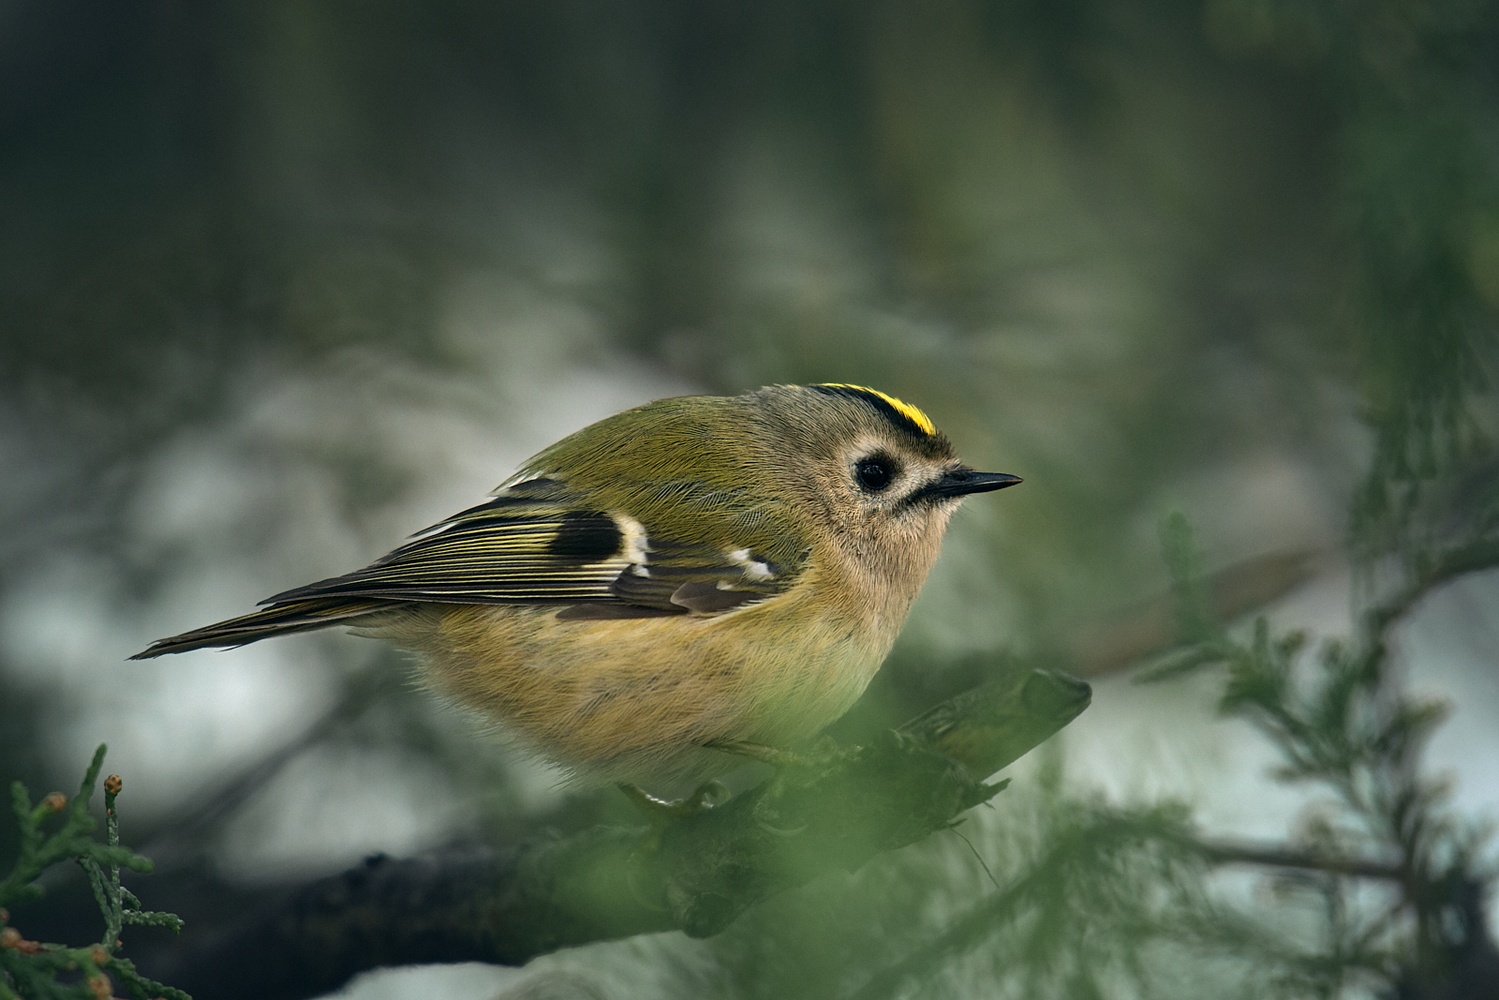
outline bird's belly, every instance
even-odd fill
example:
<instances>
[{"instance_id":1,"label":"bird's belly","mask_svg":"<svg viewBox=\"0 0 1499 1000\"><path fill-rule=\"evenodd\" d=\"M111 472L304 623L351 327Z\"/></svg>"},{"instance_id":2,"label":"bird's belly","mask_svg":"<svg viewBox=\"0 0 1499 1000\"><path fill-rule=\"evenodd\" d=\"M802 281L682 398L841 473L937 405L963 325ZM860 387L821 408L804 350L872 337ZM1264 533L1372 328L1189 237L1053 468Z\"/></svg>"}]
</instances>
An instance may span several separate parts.
<instances>
[{"instance_id":1,"label":"bird's belly","mask_svg":"<svg viewBox=\"0 0 1499 1000\"><path fill-rule=\"evenodd\" d=\"M594 777L652 783L661 778L698 780L736 765L735 758L703 748L716 743L742 741L784 747L806 740L843 714L864 690L888 650L889 641L838 622L816 622L789 638L768 639L755 607L713 618L661 617L575 621L557 620L554 609L531 606L461 606L428 610L383 633L421 655L427 679L434 688L493 721L514 738L562 764Z\"/></svg>"}]
</instances>

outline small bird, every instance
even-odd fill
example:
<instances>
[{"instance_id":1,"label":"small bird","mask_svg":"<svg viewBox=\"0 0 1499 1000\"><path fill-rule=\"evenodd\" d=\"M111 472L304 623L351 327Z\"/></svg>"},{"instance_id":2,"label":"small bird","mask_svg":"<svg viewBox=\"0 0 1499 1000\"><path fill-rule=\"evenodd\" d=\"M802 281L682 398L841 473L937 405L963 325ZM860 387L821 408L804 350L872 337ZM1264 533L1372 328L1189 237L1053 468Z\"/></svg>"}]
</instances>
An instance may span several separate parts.
<instances>
[{"instance_id":1,"label":"small bird","mask_svg":"<svg viewBox=\"0 0 1499 1000\"><path fill-rule=\"evenodd\" d=\"M158 641L133 659L209 647L224 647L340 624L417 654L429 686L494 723L515 741L579 776L642 784L704 779L750 757L803 743L843 714L865 689L892 645L935 559L950 517L964 496L1019 484L1016 475L976 472L960 463L950 442L920 409L873 388L833 384L768 386L739 396L687 396L658 400L593 423L537 454L484 502L430 527L366 568L274 595L260 610Z\"/></svg>"}]
</instances>

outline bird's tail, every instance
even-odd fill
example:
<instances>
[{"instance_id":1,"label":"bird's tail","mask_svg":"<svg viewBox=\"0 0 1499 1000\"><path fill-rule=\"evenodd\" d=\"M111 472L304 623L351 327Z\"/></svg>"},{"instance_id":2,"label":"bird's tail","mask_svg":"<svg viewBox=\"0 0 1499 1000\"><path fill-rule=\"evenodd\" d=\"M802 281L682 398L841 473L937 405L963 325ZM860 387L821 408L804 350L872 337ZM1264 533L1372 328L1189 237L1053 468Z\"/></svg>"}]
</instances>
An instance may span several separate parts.
<instances>
[{"instance_id":1,"label":"bird's tail","mask_svg":"<svg viewBox=\"0 0 1499 1000\"><path fill-rule=\"evenodd\" d=\"M396 608L398 604L385 600L363 600L346 597L323 597L280 601L260 610L156 641L146 649L129 658L140 659L209 647L235 647L269 637L313 630L340 623L352 623L356 619Z\"/></svg>"}]
</instances>

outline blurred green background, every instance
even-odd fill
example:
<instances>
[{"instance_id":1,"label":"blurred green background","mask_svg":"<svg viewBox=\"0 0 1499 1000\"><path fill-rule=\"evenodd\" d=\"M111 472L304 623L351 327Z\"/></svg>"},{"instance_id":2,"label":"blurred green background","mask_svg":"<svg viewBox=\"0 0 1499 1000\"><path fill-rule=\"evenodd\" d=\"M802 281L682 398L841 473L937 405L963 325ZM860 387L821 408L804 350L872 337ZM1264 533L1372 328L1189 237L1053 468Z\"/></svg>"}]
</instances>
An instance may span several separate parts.
<instances>
[{"instance_id":1,"label":"blurred green background","mask_svg":"<svg viewBox=\"0 0 1499 1000\"><path fill-rule=\"evenodd\" d=\"M1269 836L1288 827L1301 803L1263 777L1264 754L1211 720L1211 687L1137 689L1114 679L1130 613L1166 587L1156 527L1168 510L1190 517L1213 566L1291 552L1309 561L1261 587L1292 623L1338 635L1381 576L1455 533L1494 524L1494 332L1499 310L1499 6L1482 0L1128 0L502 3L303 0L0 3L0 778L68 788L99 740L126 781L127 838L170 868L272 882L479 833L490 837L628 816L603 796L566 793L416 691L398 654L336 635L125 665L150 640L244 611L267 594L362 565L412 532L478 500L531 452L607 413L664 395L816 380L868 383L926 408L972 464L1023 475L1023 488L968 503L875 697L874 719L896 721L983 675L985 655L1044 656L1102 678L1096 705L1068 730L1069 780L1108 796L1202 800L1206 818ZM806 934L833 904L816 895L791 936L767 918L715 946L661 941L585 951L628 995L835 996L875 945ZM1443 760L1477 760L1496 748L1495 589L1491 573L1413 625L1411 678L1460 702ZM948 841L894 872L950 888L923 921L986 887L966 848ZM1499 783L1461 774L1466 804L1493 802ZM985 995L972 969L930 995ZM1001 829L974 834L979 856L1009 851ZM885 940L902 938L901 911L872 919Z\"/></svg>"}]
</instances>

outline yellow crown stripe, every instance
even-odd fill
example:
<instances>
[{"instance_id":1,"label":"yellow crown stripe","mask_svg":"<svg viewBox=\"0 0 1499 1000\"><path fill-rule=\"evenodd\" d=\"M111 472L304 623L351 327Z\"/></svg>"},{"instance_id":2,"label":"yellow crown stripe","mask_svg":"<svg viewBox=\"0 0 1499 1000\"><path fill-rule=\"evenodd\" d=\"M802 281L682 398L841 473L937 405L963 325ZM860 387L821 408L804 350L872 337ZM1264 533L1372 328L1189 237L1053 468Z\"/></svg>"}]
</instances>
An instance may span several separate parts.
<instances>
[{"instance_id":1,"label":"yellow crown stripe","mask_svg":"<svg viewBox=\"0 0 1499 1000\"><path fill-rule=\"evenodd\" d=\"M931 435L936 434L936 428L933 422L922 410L915 406L879 390L864 386L845 383L820 383L829 388L842 389L865 394L876 397L908 420L926 434Z\"/></svg>"}]
</instances>

